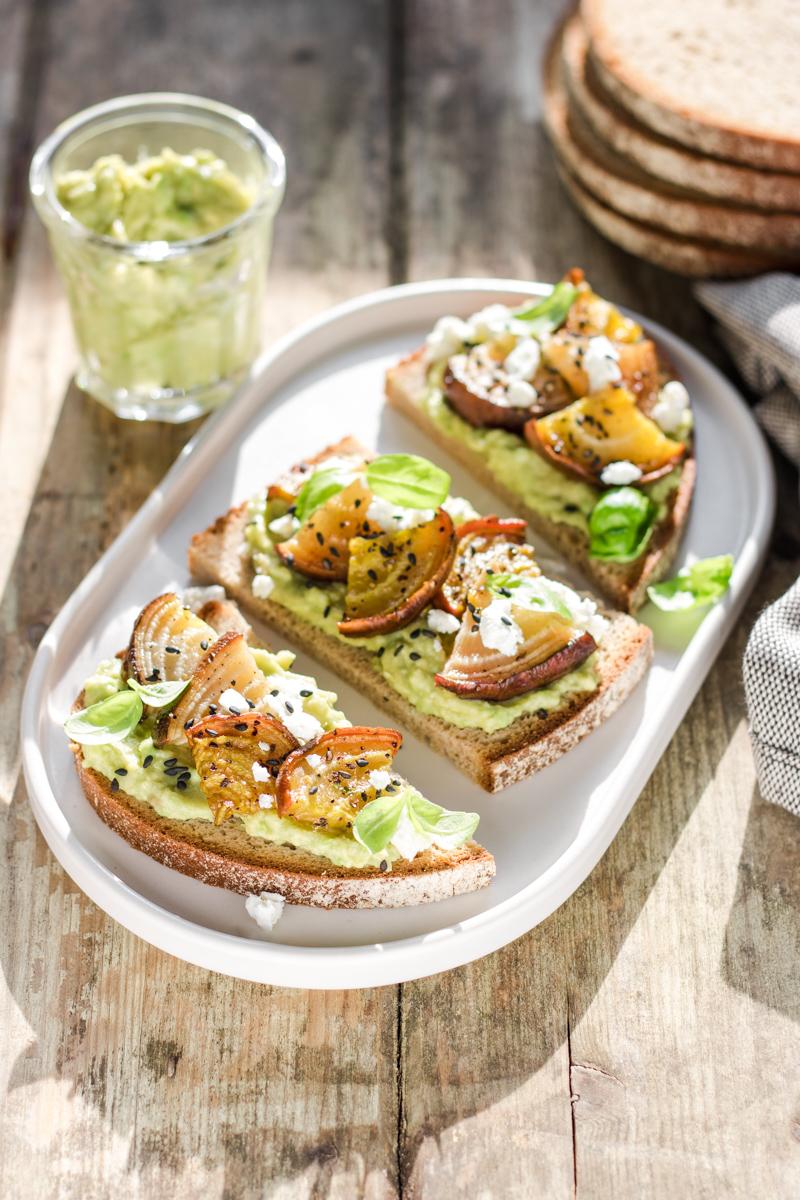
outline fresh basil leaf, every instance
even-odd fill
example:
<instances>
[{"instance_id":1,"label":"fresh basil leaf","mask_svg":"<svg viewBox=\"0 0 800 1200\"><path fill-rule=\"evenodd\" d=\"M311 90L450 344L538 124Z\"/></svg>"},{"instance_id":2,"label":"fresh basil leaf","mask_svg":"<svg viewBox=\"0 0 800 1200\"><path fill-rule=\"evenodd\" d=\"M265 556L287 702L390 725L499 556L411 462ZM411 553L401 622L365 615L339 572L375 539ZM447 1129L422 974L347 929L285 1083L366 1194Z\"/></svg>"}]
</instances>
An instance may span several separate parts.
<instances>
[{"instance_id":1,"label":"fresh basil leaf","mask_svg":"<svg viewBox=\"0 0 800 1200\"><path fill-rule=\"evenodd\" d=\"M403 791L395 795L387 795L379 797L365 805L359 812L353 825L353 832L356 840L372 853L378 853L385 849L396 831L406 804L406 796Z\"/></svg>"},{"instance_id":2,"label":"fresh basil leaf","mask_svg":"<svg viewBox=\"0 0 800 1200\"><path fill-rule=\"evenodd\" d=\"M648 587L648 596L658 608L666 612L687 611L716 602L728 589L734 563L733 557L728 554L701 560L683 569L672 579Z\"/></svg>"},{"instance_id":3,"label":"fresh basil leaf","mask_svg":"<svg viewBox=\"0 0 800 1200\"><path fill-rule=\"evenodd\" d=\"M421 456L399 453L380 456L368 463L366 477L367 485L375 495L399 507L423 509L436 509L443 503L449 492L451 480L447 472Z\"/></svg>"},{"instance_id":4,"label":"fresh basil leaf","mask_svg":"<svg viewBox=\"0 0 800 1200\"><path fill-rule=\"evenodd\" d=\"M487 570L486 575L486 579L488 590L497 595L503 596L507 593L519 588L522 583L522 577L504 573L496 573Z\"/></svg>"},{"instance_id":5,"label":"fresh basil leaf","mask_svg":"<svg viewBox=\"0 0 800 1200\"><path fill-rule=\"evenodd\" d=\"M624 562L633 561L643 552L650 538L657 511L656 503L641 490L630 487L611 488L603 494L595 505L589 517L590 557L607 561Z\"/></svg>"},{"instance_id":6,"label":"fresh basil leaf","mask_svg":"<svg viewBox=\"0 0 800 1200\"><path fill-rule=\"evenodd\" d=\"M108 744L121 741L135 729L141 719L143 711L142 699L133 691L124 689L97 703L70 715L63 725L70 740L83 744Z\"/></svg>"},{"instance_id":7,"label":"fresh basil leaf","mask_svg":"<svg viewBox=\"0 0 800 1200\"><path fill-rule=\"evenodd\" d=\"M411 821L419 832L436 838L460 838L465 841L475 832L480 819L478 814L465 812L447 810L415 793L408 793L407 798L408 810Z\"/></svg>"},{"instance_id":8,"label":"fresh basil leaf","mask_svg":"<svg viewBox=\"0 0 800 1200\"><path fill-rule=\"evenodd\" d=\"M168 681L146 684L141 684L130 677L127 682L129 688L133 690L148 707L159 709L172 705L183 693L188 687L191 680Z\"/></svg>"},{"instance_id":9,"label":"fresh basil leaf","mask_svg":"<svg viewBox=\"0 0 800 1200\"><path fill-rule=\"evenodd\" d=\"M559 590L548 581L542 578L532 578L507 574L491 574L487 573L487 584L489 591L497 595L507 597L510 592L515 594L511 597L516 604L527 609L555 613L567 620L572 617L572 613Z\"/></svg>"},{"instance_id":10,"label":"fresh basil leaf","mask_svg":"<svg viewBox=\"0 0 800 1200\"><path fill-rule=\"evenodd\" d=\"M533 306L513 314L514 318L529 323L532 337L542 338L553 332L563 324L578 293L577 287L565 281L559 281L548 296Z\"/></svg>"},{"instance_id":11,"label":"fresh basil leaf","mask_svg":"<svg viewBox=\"0 0 800 1200\"><path fill-rule=\"evenodd\" d=\"M317 470L306 480L297 496L294 507L296 517L302 524L323 504L345 488L354 479L354 473L340 466L327 468L323 467Z\"/></svg>"}]
</instances>

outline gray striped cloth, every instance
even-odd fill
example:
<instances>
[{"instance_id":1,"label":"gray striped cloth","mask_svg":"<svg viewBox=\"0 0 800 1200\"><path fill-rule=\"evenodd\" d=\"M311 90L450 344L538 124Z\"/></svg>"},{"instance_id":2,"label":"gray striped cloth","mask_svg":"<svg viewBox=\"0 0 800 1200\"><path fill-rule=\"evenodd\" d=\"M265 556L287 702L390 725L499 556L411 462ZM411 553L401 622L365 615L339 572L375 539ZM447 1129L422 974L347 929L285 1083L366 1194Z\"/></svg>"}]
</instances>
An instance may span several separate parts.
<instances>
[{"instance_id":1,"label":"gray striped cloth","mask_svg":"<svg viewBox=\"0 0 800 1200\"><path fill-rule=\"evenodd\" d=\"M747 281L698 283L695 287L696 296L718 321L720 335L747 384L759 397L754 407L758 421L782 452L800 469L800 277L777 271ZM767 608L756 621L746 647L743 668L749 726L760 787L763 797L800 815L800 578L784 596Z\"/></svg>"}]
</instances>

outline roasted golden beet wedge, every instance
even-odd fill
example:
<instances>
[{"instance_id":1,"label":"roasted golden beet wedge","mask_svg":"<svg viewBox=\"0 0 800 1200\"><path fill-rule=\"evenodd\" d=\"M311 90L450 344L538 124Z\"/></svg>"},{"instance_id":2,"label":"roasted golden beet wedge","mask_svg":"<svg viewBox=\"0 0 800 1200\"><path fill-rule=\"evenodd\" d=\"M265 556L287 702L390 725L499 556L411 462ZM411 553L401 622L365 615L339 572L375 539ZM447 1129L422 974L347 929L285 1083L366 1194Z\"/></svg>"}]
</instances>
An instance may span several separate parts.
<instances>
[{"instance_id":1,"label":"roasted golden beet wedge","mask_svg":"<svg viewBox=\"0 0 800 1200\"><path fill-rule=\"evenodd\" d=\"M621 377L617 386L627 388L645 410L653 405L658 393L661 371L655 346L651 339L643 339L636 342L615 345ZM574 398L581 398L589 394L589 376L583 365L590 338L561 330L548 339L543 348L543 360L564 378Z\"/></svg>"},{"instance_id":2,"label":"roasted golden beet wedge","mask_svg":"<svg viewBox=\"0 0 800 1200\"><path fill-rule=\"evenodd\" d=\"M532 577L541 573L535 561L532 546L521 544L527 524L522 519L487 516L463 523L457 530L457 547L453 564L435 601L437 606L460 618L464 612L468 594L478 588L487 572L521 574Z\"/></svg>"},{"instance_id":3,"label":"roasted golden beet wedge","mask_svg":"<svg viewBox=\"0 0 800 1200\"><path fill-rule=\"evenodd\" d=\"M586 282L579 282L579 292L570 309L564 327L568 332L590 336L605 335L614 343L627 344L635 344L643 338L642 328L638 323L622 314L613 304L597 295Z\"/></svg>"},{"instance_id":4,"label":"roasted golden beet wedge","mask_svg":"<svg viewBox=\"0 0 800 1200\"><path fill-rule=\"evenodd\" d=\"M456 412L472 425L478 427L498 427L519 431L534 412L534 408L512 406L508 400L509 378L503 367L504 359L513 347L514 339L498 338L474 347L468 351L455 355L448 361L443 380L443 390L447 399Z\"/></svg>"},{"instance_id":5,"label":"roasted golden beet wedge","mask_svg":"<svg viewBox=\"0 0 800 1200\"><path fill-rule=\"evenodd\" d=\"M363 467L367 461L365 450L355 438L347 436L310 459L301 461L290 468L267 488L267 500L280 500L291 506L303 485L316 470L324 469L328 461L333 459L340 460L344 459L351 463L355 472Z\"/></svg>"},{"instance_id":6,"label":"roasted golden beet wedge","mask_svg":"<svg viewBox=\"0 0 800 1200\"><path fill-rule=\"evenodd\" d=\"M288 756L279 771L277 782L277 807L279 814L311 826L339 831L350 828L361 808L379 795L398 790L403 783L391 774L392 763L402 742L402 735L394 730L381 727L356 727L331 730ZM371 780L370 775L376 771L388 773L389 780Z\"/></svg>"},{"instance_id":7,"label":"roasted golden beet wedge","mask_svg":"<svg viewBox=\"0 0 800 1200\"><path fill-rule=\"evenodd\" d=\"M186 744L188 732L195 724L209 716L216 716L221 695L230 690L239 694L244 702L243 713L261 704L268 691L267 679L258 668L242 633L229 632L220 637L202 657L193 674L189 686L171 710L161 715L156 726L155 740L157 744Z\"/></svg>"},{"instance_id":8,"label":"roasted golden beet wedge","mask_svg":"<svg viewBox=\"0 0 800 1200\"><path fill-rule=\"evenodd\" d=\"M262 807L271 808L275 802L277 776L281 765L288 754L298 748L299 742L280 721L264 713L248 712L239 716L231 715L208 717L188 730L188 737L202 789L207 799L217 825L233 815L255 813Z\"/></svg>"},{"instance_id":9,"label":"roasted golden beet wedge","mask_svg":"<svg viewBox=\"0 0 800 1200\"><path fill-rule=\"evenodd\" d=\"M345 581L348 576L349 545L352 538L379 532L379 527L369 522L365 516L373 495L362 478L358 478L318 508L290 539L277 545L277 552L287 565L308 577L322 581Z\"/></svg>"},{"instance_id":10,"label":"roasted golden beet wedge","mask_svg":"<svg viewBox=\"0 0 800 1200\"><path fill-rule=\"evenodd\" d=\"M514 606L512 610L513 619L522 629L523 640L513 657L486 647L480 637L480 609L466 612L449 658L442 672L435 677L435 683L465 698L500 701L526 694L559 678L583 662L597 647L591 635L576 630L565 619L554 613L536 612Z\"/></svg>"},{"instance_id":11,"label":"roasted golden beet wedge","mask_svg":"<svg viewBox=\"0 0 800 1200\"><path fill-rule=\"evenodd\" d=\"M186 679L191 676L216 635L206 622L190 611L174 593L167 593L152 600L140 613L134 625L130 642L124 657L124 665L126 674L143 684Z\"/></svg>"},{"instance_id":12,"label":"roasted golden beet wedge","mask_svg":"<svg viewBox=\"0 0 800 1200\"><path fill-rule=\"evenodd\" d=\"M669 473L684 458L686 446L666 436L655 422L641 412L632 393L625 388L611 387L576 401L558 413L530 421L525 428L525 436L531 446L564 472L597 486L602 486L600 476L604 467L613 462L629 461L643 470L637 484L649 483Z\"/></svg>"},{"instance_id":13,"label":"roasted golden beet wedge","mask_svg":"<svg viewBox=\"0 0 800 1200\"><path fill-rule=\"evenodd\" d=\"M449 514L440 508L432 520L409 530L384 533L374 537L355 537L350 544L350 557L344 615L337 627L347 637L365 637L388 633L409 624L435 597L451 568L456 548L455 530Z\"/></svg>"}]
</instances>

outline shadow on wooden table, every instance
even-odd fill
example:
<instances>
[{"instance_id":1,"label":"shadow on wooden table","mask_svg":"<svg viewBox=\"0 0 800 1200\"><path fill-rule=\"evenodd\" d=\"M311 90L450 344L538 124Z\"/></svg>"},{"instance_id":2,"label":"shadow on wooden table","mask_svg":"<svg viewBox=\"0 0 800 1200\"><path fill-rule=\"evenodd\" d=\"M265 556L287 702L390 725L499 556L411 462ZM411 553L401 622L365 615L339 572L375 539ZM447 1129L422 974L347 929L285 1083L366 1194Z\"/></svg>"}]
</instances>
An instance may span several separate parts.
<instances>
[{"instance_id":1,"label":"shadow on wooden table","mask_svg":"<svg viewBox=\"0 0 800 1200\"><path fill-rule=\"evenodd\" d=\"M796 1021L800 1020L800 876L798 872L798 835L800 828L798 816L764 800L756 787L753 794L738 870L736 891L728 919L721 959L722 975L731 987Z\"/></svg>"}]
</instances>

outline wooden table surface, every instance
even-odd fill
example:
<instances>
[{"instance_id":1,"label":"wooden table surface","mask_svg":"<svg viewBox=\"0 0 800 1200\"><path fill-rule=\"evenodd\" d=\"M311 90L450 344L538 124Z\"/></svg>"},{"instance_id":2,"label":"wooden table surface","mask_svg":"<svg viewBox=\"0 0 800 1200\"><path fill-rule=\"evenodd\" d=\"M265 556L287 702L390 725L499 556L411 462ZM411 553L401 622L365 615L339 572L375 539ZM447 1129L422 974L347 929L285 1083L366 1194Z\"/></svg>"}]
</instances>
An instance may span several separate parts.
<instances>
[{"instance_id":1,"label":"wooden table surface","mask_svg":"<svg viewBox=\"0 0 800 1200\"><path fill-rule=\"evenodd\" d=\"M786 1197L800 1195L798 822L759 799L744 718L739 661L752 618L799 570L795 494L786 482L782 528L748 609L613 846L572 899L533 932L481 962L420 982L362 992L306 993L241 983L188 966L128 934L85 898L55 862L35 827L20 774L16 711L36 643L74 587L151 491L193 429L120 423L69 384L73 352L64 297L26 193L27 164L37 141L67 114L113 94L168 87L217 96L251 111L284 143L290 182L277 233L268 324L270 338L335 301L390 282L466 273L553 279L574 262L585 265L598 289L661 320L717 361L723 358L687 284L606 244L572 209L557 180L539 120L538 60L559 4L529 0L290 0L187 1L0 0L0 212L3 240L0 430L2 635L2 918L0 1193L4 1197L361 1197Z\"/></svg>"}]
</instances>

